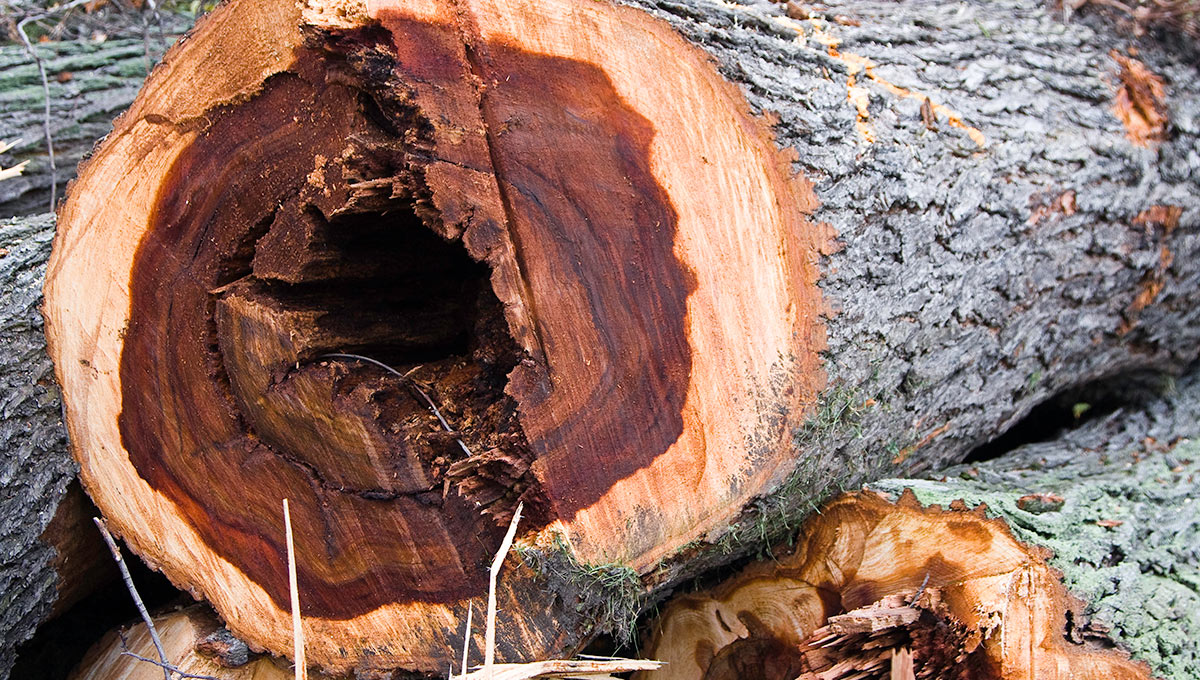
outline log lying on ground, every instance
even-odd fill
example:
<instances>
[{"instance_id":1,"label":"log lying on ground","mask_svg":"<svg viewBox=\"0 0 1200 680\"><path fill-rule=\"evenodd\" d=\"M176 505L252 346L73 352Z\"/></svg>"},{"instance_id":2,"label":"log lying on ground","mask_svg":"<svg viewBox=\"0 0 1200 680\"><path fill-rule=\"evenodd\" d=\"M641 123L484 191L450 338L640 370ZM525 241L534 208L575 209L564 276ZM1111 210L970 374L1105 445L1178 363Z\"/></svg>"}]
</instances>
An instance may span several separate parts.
<instances>
[{"instance_id":1,"label":"log lying on ground","mask_svg":"<svg viewBox=\"0 0 1200 680\"><path fill-rule=\"evenodd\" d=\"M714 588L676 597L653 624L646 654L670 662L655 678L735 678L731 671L753 665L767 678L885 677L910 652L915 677L1028 678L1190 677L1200 659L1200 601L1194 587L1200 564L1200 516L1192 509L1200 480L1200 444L1179 437L1200 435L1200 375L1192 374L1177 393L1140 411L1123 411L1050 442L1024 447L1002 458L960 469L958 476L937 480L888 480L870 484L871 491L842 495L805 524L793 548L782 547L773 561L756 563ZM1104 649L1115 641L1134 658Z\"/></svg>"},{"instance_id":2,"label":"log lying on ground","mask_svg":"<svg viewBox=\"0 0 1200 680\"><path fill-rule=\"evenodd\" d=\"M76 166L111 129L113 118L131 104L145 77L149 66L147 46L142 39L115 39L101 42L50 42L37 45L46 70L50 92L50 124L55 153L59 199L74 175ZM44 92L36 64L22 45L0 46L0 140L18 143L8 152L0 155L0 167L8 168L29 161L20 176L0 182L0 215L24 215L44 212L49 208L51 177L43 127L46 117ZM157 56L162 48L152 47Z\"/></svg>"},{"instance_id":3,"label":"log lying on ground","mask_svg":"<svg viewBox=\"0 0 1200 680\"><path fill-rule=\"evenodd\" d=\"M595 614L636 612L636 599L755 546L746 531L768 510L789 520L832 486L956 461L1055 392L1128 370L1176 370L1197 355L1198 275L1195 64L1151 44L1139 47L1152 76L1108 54L1125 41L1102 28L1062 27L1035 3L846 5L844 25L783 17L781 7L664 3L617 7L603 2L356 3L316 0L302 13L283 0L244 0L221 7L169 56L81 174L64 209L46 290L48 331L85 487L130 546L181 586L210 600L239 636L279 654L291 648L280 499L293 505L310 660L334 672L399 667L440 671L453 656L468 608L486 593L486 564L516 503L529 511L519 544L539 570L513 564L502 579L499 655L509 660L564 654L611 622ZM797 166L817 184L794 176L776 142L799 151ZM775 138L752 109L776 111ZM1130 128L1110 110L1121 95ZM1160 99L1150 80L1162 76L1171 87ZM843 235L836 254L826 222Z\"/></svg>"},{"instance_id":4,"label":"log lying on ground","mask_svg":"<svg viewBox=\"0 0 1200 680\"><path fill-rule=\"evenodd\" d=\"M0 609L0 678L7 678L18 646L32 636L37 626L103 583L112 563L98 551L98 537L85 527L90 520L81 510L87 502L79 490L67 492L77 468L67 452L66 432L61 420L61 405L50 359L46 354L39 307L41 283L53 233L52 215L0 221L0 348L0 482L0 598L6 605Z\"/></svg>"}]
</instances>

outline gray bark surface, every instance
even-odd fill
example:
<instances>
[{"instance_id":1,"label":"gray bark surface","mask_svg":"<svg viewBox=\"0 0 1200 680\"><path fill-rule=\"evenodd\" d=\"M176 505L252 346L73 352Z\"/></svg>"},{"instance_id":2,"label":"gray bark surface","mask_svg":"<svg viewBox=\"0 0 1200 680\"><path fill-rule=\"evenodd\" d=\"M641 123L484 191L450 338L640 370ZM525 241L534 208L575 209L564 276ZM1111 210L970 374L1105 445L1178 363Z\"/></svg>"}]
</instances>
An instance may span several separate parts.
<instances>
[{"instance_id":1,"label":"gray bark surface","mask_svg":"<svg viewBox=\"0 0 1200 680\"><path fill-rule=\"evenodd\" d=\"M1200 394L1200 371L1193 371L1162 399L1143 408L1122 409L1050 441L1024 446L1000 458L955 469L939 480L888 480L870 484L871 488L894 494L911 487L922 502L944 504L960 497L970 505L986 503L992 513L1005 519L1019 540L1053 549L1052 565L1063 572L1067 587L1084 601L1089 617L1136 657L1148 663L1159 678L1192 679L1200 666L1200 510ZM1060 510L1035 512L1017 505L1022 495L1055 493L1065 500ZM1106 520L1120 523L1112 527L1096 523Z\"/></svg>"},{"instance_id":2,"label":"gray bark surface","mask_svg":"<svg viewBox=\"0 0 1200 680\"><path fill-rule=\"evenodd\" d=\"M54 566L55 549L40 540L77 470L67 450L66 432L61 419L61 405L51 362L46 353L40 312L41 286L54 229L53 216L41 215L0 221L0 421L0 603L0 678L6 678L13 663L17 646L32 636L37 626L49 615L57 593L57 575Z\"/></svg>"},{"instance_id":3,"label":"gray bark surface","mask_svg":"<svg viewBox=\"0 0 1200 680\"><path fill-rule=\"evenodd\" d=\"M755 109L777 115L776 139L799 154L795 167L813 182L821 205L812 218L836 228L844 249L824 259L821 286L835 313L827 322L829 384L807 426L797 434L799 468L769 496L762 498L729 537L785 531L821 497L868 480L943 468L1013 426L1036 405L1074 386L1143 370L1178 373L1200 350L1200 81L1194 48L1139 39L1098 19L1064 24L1039 0L898 3L849 0L830 2L817 21L787 19L784 6L757 1L718 4L697 0L629 0L665 20L714 57L724 75L741 86ZM1166 83L1170 125L1166 141L1150 149L1133 145L1111 109L1119 79L1111 51L1130 48ZM941 116L934 131L922 121L920 97L903 98L859 72L855 82L869 94L869 124L877 139L868 145L857 130L858 112L848 97L849 66L833 56L818 32L838 39L840 54L858 54L873 61L875 76L946 106L987 137L983 149ZM1183 215L1173 232L1134 224L1137 214L1155 205L1179 206ZM1075 213L1038 215L1038 207L1074 191ZM1131 313L1135 295L1157 276L1164 287L1144 309ZM1161 263L1163 248L1174 256L1168 267Z\"/></svg>"},{"instance_id":4,"label":"gray bark surface","mask_svg":"<svg viewBox=\"0 0 1200 680\"><path fill-rule=\"evenodd\" d=\"M51 106L50 117L60 200L78 164L111 129L113 119L132 103L146 75L148 66L146 43L141 39L116 39L103 42L80 41L39 43L35 45L44 62L49 83ZM21 176L0 182L0 215L22 215L44 212L49 209L51 177L43 128L45 97L37 66L21 44L0 47L0 141L21 140L10 152L0 155L0 167L11 167L24 160L31 161ZM162 48L155 37L151 42L153 56L161 56Z\"/></svg>"}]
</instances>

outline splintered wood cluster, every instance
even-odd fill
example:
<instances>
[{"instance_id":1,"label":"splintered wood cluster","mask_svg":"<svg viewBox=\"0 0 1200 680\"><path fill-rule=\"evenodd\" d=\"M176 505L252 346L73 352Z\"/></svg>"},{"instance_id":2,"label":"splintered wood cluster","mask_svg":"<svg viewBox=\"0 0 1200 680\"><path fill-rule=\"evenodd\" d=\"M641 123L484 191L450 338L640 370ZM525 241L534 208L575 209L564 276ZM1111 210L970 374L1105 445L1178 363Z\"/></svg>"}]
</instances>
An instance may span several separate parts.
<instances>
[{"instance_id":1,"label":"splintered wood cluster","mask_svg":"<svg viewBox=\"0 0 1200 680\"><path fill-rule=\"evenodd\" d=\"M1148 668L1111 649L1096 648L1068 639L1069 621L1081 621L1081 604L1064 589L1060 574L1046 564L1047 550L1017 542L1002 519L987 519L983 505L970 510L960 501L945 509L935 505L923 507L908 489L895 505L874 492L846 493L805 523L792 554L753 564L713 589L675 598L654 625L647 655L668 662L665 668L641 680L732 680L753 676L769 680L851 680L913 678L1024 680L1095 678L1148 679Z\"/></svg>"},{"instance_id":2,"label":"splintered wood cluster","mask_svg":"<svg viewBox=\"0 0 1200 680\"><path fill-rule=\"evenodd\" d=\"M459 643L468 604L486 594L486 565L517 502L527 507L526 536L566 535L575 560L646 566L733 514L791 460L787 441L823 384L816 262L819 232L803 221L814 200L735 89L669 27L629 8L555 0L530 6L501 3L313 3L303 19L290 1L252 0L226 5L170 54L76 182L62 215L46 290L50 345L59 367L84 483L115 529L150 563L214 606L251 644L281 653L290 646L280 498L291 499L310 661L336 672L367 665L438 670ZM588 635L590 613L544 588L528 569L513 572L501 587L501 656L537 656L575 647ZM621 38L633 29L648 39L631 52ZM754 342L746 342L745 319L755 319Z\"/></svg>"}]
</instances>

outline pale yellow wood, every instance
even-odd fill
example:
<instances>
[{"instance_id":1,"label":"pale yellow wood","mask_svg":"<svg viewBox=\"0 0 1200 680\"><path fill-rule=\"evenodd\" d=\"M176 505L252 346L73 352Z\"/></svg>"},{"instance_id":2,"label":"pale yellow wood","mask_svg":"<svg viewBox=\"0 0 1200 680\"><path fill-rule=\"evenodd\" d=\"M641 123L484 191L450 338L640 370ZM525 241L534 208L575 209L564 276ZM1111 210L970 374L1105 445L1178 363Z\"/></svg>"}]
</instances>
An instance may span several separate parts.
<instances>
[{"instance_id":1,"label":"pale yellow wood","mask_svg":"<svg viewBox=\"0 0 1200 680\"><path fill-rule=\"evenodd\" d=\"M1060 574L1047 565L1045 550L1018 543L1002 520L985 518L981 512L921 506L908 496L895 505L870 492L840 496L804 525L794 551L771 562L757 562L713 589L675 598L655 623L646 655L668 662L663 670L642 680L701 680L714 656L735 641L748 638L773 638L799 649L830 616L869 606L888 596L913 594L934 588L954 620L963 627L967 646L978 644L980 653L998 673L996 680L1099 680L1111 678L1141 680L1149 677L1148 668L1112 651L1096 651L1066 640L1066 612L1080 605L1066 592Z\"/></svg>"}]
</instances>

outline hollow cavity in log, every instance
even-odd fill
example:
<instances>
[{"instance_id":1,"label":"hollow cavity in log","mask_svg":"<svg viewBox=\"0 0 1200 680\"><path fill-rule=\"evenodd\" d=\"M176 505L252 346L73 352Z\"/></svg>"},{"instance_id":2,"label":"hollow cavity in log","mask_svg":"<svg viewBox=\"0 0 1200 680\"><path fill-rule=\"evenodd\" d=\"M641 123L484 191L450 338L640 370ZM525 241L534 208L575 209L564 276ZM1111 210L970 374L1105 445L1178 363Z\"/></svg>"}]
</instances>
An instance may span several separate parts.
<instances>
[{"instance_id":1,"label":"hollow cavity in log","mask_svg":"<svg viewBox=\"0 0 1200 680\"><path fill-rule=\"evenodd\" d=\"M503 326L501 307L488 285L488 269L428 226L440 226L439 214L426 206L423 223L413 206L428 201L416 145L403 137L419 135L413 111L389 118L358 84L330 82L322 76L327 61L314 50L303 50L299 59L310 71L277 75L246 105L223 114L176 160L153 213L153 224L140 245L133 275L134 299L122 364L123 400L120 431L132 461L147 481L185 503L194 524L233 554L263 554L264 562L247 566L284 606L287 589L277 566L276 498L297 498L309 552L326 558L307 562L299 574L311 613L337 618L367 611L401 591L432 596L475 594L484 584L482 565L500 531L475 510L481 505L502 519L522 499L543 522L546 510L528 473L530 458L512 398L502 394L506 376L522 358ZM468 451L492 461L493 480L448 472ZM435 401L457 431L447 435L417 389ZM360 354L409 374L405 380L366 362L330 354ZM377 517L368 545L353 517ZM241 477L252 478L263 492L252 498L239 491ZM397 565L370 576L368 565Z\"/></svg>"},{"instance_id":2,"label":"hollow cavity in log","mask_svg":"<svg viewBox=\"0 0 1200 680\"><path fill-rule=\"evenodd\" d=\"M47 289L47 319L83 481L114 528L148 561L212 604L247 642L281 653L291 646L280 498L290 499L310 658L327 669L441 669L458 647L468 605L486 594L487 565L516 503L528 508L519 542L563 547L572 563L618 563L642 571L725 521L793 464L788 439L824 382L815 259L825 234L803 221L814 200L737 90L665 24L632 9L555 0L537 6L375 3L361 16L334 2L312 2L306 11L276 0L240 0L214 12L150 79L142 96L82 172L63 211ZM514 613L496 635L500 658L558 655L576 649L596 627L579 584L550 591L531 569L511 569L500 578L500 606ZM114 186L130 198L119 205L104 199ZM755 342L744 342L746 319L755 320ZM586 18L592 31L562 29ZM718 121L712 129L696 131L694 120Z\"/></svg>"}]
</instances>

